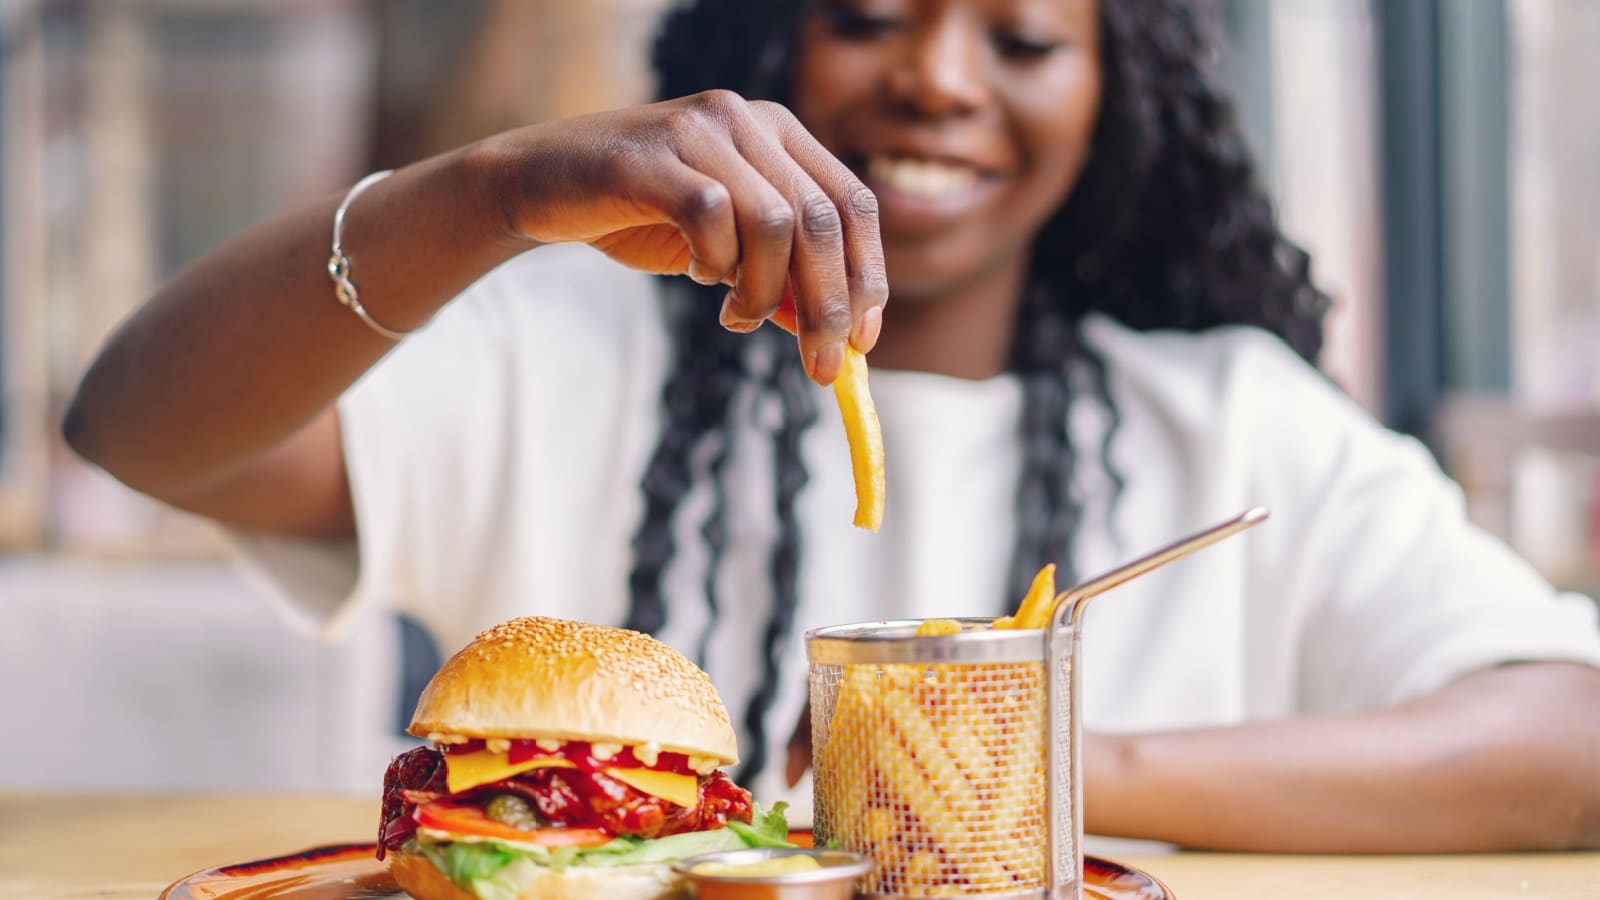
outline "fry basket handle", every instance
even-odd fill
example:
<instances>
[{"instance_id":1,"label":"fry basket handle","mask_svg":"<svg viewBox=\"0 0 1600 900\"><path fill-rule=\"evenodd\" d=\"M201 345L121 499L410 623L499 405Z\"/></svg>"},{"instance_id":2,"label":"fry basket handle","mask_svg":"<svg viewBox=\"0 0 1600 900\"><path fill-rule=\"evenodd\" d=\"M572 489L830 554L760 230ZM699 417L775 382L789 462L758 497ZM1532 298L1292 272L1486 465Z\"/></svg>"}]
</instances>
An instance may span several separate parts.
<instances>
[{"instance_id":1,"label":"fry basket handle","mask_svg":"<svg viewBox=\"0 0 1600 900\"><path fill-rule=\"evenodd\" d=\"M1079 626L1089 601L1100 594L1173 561L1254 526L1269 517L1269 511L1263 507L1252 507L1234 517L1190 535L1060 593L1054 599L1051 619L1053 627L1060 627L1070 620L1074 627Z\"/></svg>"}]
</instances>

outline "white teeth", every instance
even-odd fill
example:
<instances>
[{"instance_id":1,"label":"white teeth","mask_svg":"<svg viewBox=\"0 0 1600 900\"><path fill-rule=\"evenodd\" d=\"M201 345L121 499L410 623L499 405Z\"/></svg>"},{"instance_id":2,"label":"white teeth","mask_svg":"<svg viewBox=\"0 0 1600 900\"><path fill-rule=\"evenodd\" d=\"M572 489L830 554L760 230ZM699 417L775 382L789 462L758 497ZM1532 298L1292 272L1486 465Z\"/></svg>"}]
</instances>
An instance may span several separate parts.
<instances>
[{"instance_id":1,"label":"white teeth","mask_svg":"<svg viewBox=\"0 0 1600 900\"><path fill-rule=\"evenodd\" d=\"M953 165L935 161L904 158L873 157L868 160L868 177L893 190L921 197L940 197L959 193L968 189L976 183L979 173L969 166Z\"/></svg>"}]
</instances>

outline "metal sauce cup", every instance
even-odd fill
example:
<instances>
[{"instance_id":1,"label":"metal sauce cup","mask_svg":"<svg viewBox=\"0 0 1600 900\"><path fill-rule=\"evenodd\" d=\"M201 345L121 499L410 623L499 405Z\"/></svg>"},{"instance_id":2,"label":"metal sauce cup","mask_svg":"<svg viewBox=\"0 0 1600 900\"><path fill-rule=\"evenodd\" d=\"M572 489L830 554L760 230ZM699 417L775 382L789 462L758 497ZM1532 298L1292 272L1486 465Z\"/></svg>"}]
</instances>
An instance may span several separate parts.
<instances>
[{"instance_id":1,"label":"metal sauce cup","mask_svg":"<svg viewBox=\"0 0 1600 900\"><path fill-rule=\"evenodd\" d=\"M685 858L674 863L671 869L686 880L693 896L701 900L851 900L855 895L856 881L872 869L872 862L862 854L844 851L806 848L756 848L708 853ZM734 874L705 874L694 871L702 864L715 863L732 866L748 866L777 858L803 856L815 859L820 867L816 869L784 874L745 877Z\"/></svg>"}]
</instances>

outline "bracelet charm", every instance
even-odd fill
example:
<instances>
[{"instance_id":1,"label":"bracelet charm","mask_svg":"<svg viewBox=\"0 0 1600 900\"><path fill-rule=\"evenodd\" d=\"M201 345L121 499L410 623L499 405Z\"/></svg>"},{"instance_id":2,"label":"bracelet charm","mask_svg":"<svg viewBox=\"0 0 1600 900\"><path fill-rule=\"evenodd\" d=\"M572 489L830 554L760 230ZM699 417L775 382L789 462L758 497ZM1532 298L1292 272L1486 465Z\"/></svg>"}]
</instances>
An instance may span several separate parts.
<instances>
[{"instance_id":1,"label":"bracelet charm","mask_svg":"<svg viewBox=\"0 0 1600 900\"><path fill-rule=\"evenodd\" d=\"M351 277L351 262L342 249L342 229L345 215L353 200L369 186L391 175L394 170L382 170L365 176L353 186L341 202L334 215L331 253L327 263L327 271L333 283L336 297L340 304L349 309L373 331L393 341L400 341L410 333L389 328L376 321L360 302L358 290Z\"/></svg>"}]
</instances>

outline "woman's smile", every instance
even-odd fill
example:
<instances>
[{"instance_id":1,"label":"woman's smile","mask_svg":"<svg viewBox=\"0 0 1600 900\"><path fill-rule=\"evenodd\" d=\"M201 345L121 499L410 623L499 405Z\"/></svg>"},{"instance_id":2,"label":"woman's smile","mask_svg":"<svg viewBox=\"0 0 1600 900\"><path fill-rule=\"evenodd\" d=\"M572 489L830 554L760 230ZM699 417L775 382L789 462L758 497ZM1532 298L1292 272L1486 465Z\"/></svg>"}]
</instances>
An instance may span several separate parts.
<instances>
[{"instance_id":1,"label":"woman's smile","mask_svg":"<svg viewBox=\"0 0 1600 900\"><path fill-rule=\"evenodd\" d=\"M865 157L863 162L855 167L857 174L878 198L882 226L896 233L915 234L937 231L994 203L1003 192L1005 182L1002 174L964 160L904 154L875 153Z\"/></svg>"}]
</instances>

